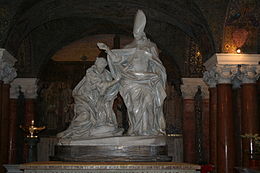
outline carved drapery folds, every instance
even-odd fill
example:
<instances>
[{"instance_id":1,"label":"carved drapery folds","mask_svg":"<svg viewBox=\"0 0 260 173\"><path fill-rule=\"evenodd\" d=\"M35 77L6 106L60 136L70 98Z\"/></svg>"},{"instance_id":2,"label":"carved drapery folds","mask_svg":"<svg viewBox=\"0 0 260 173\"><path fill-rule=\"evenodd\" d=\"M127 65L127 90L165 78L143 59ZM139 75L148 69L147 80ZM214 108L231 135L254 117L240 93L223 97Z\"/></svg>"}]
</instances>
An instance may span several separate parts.
<instances>
[{"instance_id":1,"label":"carved drapery folds","mask_svg":"<svg viewBox=\"0 0 260 173\"><path fill-rule=\"evenodd\" d=\"M0 47L0 80L4 82L5 84L9 84L17 75L16 70L14 67L14 65L17 60L10 54L4 49L1 49Z\"/></svg>"}]
</instances>

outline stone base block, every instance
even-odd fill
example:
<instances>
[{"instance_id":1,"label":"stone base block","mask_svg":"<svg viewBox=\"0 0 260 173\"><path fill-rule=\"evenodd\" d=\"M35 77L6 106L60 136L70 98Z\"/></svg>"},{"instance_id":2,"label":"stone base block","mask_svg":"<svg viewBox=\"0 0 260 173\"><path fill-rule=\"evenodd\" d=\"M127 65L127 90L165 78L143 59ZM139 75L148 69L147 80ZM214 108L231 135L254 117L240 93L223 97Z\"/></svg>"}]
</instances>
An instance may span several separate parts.
<instances>
[{"instance_id":1,"label":"stone base block","mask_svg":"<svg viewBox=\"0 0 260 173\"><path fill-rule=\"evenodd\" d=\"M71 140L66 139L61 139L55 147L55 156L51 157L51 160L56 161L70 161L83 162L81 161L89 162L124 161L128 162L131 161L155 161L159 162L162 161L164 162L172 160L172 157L167 157L167 149L166 140L165 136L122 136L118 137L113 137L99 138Z\"/></svg>"},{"instance_id":2,"label":"stone base block","mask_svg":"<svg viewBox=\"0 0 260 173\"><path fill-rule=\"evenodd\" d=\"M148 161L165 162L170 161L173 159L167 156L167 146L55 146L55 156L50 159L54 161L85 162L92 162L123 161L123 162L128 161Z\"/></svg>"},{"instance_id":3,"label":"stone base block","mask_svg":"<svg viewBox=\"0 0 260 173\"><path fill-rule=\"evenodd\" d=\"M19 167L26 173L142 173L140 172L147 173L196 173L202 168L198 165L196 165L185 163L163 162L55 162L36 162L23 164Z\"/></svg>"},{"instance_id":4,"label":"stone base block","mask_svg":"<svg viewBox=\"0 0 260 173\"><path fill-rule=\"evenodd\" d=\"M118 136L116 137L107 137L97 138L79 139L60 139L58 143L58 145L65 146L162 146L166 145L166 136Z\"/></svg>"}]
</instances>

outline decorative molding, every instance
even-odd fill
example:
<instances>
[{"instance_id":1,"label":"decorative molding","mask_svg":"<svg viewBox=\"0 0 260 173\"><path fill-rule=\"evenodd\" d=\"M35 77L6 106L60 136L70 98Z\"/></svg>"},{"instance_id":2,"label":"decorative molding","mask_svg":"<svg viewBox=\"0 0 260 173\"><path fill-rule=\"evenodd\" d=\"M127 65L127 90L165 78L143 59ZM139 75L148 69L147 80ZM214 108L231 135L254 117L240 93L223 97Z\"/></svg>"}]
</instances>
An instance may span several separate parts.
<instances>
[{"instance_id":1,"label":"decorative molding","mask_svg":"<svg viewBox=\"0 0 260 173\"><path fill-rule=\"evenodd\" d=\"M232 83L232 81L235 75L237 70L237 66L235 65L217 65L215 70L216 74L216 78L217 84L228 84Z\"/></svg>"},{"instance_id":2,"label":"decorative molding","mask_svg":"<svg viewBox=\"0 0 260 173\"><path fill-rule=\"evenodd\" d=\"M255 83L258 79L260 75L260 65L241 65L241 67L239 67L239 70L240 72L238 76L238 80L239 78L243 84L250 83Z\"/></svg>"},{"instance_id":3,"label":"decorative molding","mask_svg":"<svg viewBox=\"0 0 260 173\"><path fill-rule=\"evenodd\" d=\"M203 74L203 80L209 87L210 88L215 88L217 84L217 81L215 69L211 69L213 70L205 71Z\"/></svg>"},{"instance_id":4,"label":"decorative molding","mask_svg":"<svg viewBox=\"0 0 260 173\"><path fill-rule=\"evenodd\" d=\"M182 78L183 82L183 85L181 85L181 89L183 98L186 99L194 99L194 97L197 91L199 86L201 87L202 95L203 99L208 99L209 97L209 95L208 86L204 83L202 78Z\"/></svg>"},{"instance_id":5,"label":"decorative molding","mask_svg":"<svg viewBox=\"0 0 260 173\"><path fill-rule=\"evenodd\" d=\"M14 67L15 62L17 61L9 52L4 49L0 48L0 80L1 80L6 84L10 83L17 75L16 69Z\"/></svg>"},{"instance_id":6,"label":"decorative molding","mask_svg":"<svg viewBox=\"0 0 260 173\"><path fill-rule=\"evenodd\" d=\"M199 165L186 163L164 162L141 162L137 163L135 162L130 163L128 162L116 162L112 163L106 162L108 163L100 162L85 162L77 163L65 162L62 164L55 162L53 164L49 164L45 162L31 162L33 163L21 164L19 168L25 171L23 172L30 173L80 173L85 172L94 173L103 172L126 173L137 173L141 172L152 173L156 172L159 173L195 173L202 167Z\"/></svg>"},{"instance_id":7,"label":"decorative molding","mask_svg":"<svg viewBox=\"0 0 260 173\"><path fill-rule=\"evenodd\" d=\"M24 94L25 98L34 99L37 97L37 78L17 78L11 83L10 94L10 98L12 98L17 99L19 95L19 87L21 87L21 90Z\"/></svg>"},{"instance_id":8,"label":"decorative molding","mask_svg":"<svg viewBox=\"0 0 260 173\"><path fill-rule=\"evenodd\" d=\"M242 84L241 79L240 81L238 77L236 74L232 80L232 88L235 89L241 88L241 82Z\"/></svg>"},{"instance_id":9,"label":"decorative molding","mask_svg":"<svg viewBox=\"0 0 260 173\"><path fill-rule=\"evenodd\" d=\"M215 54L203 65L205 65L207 70L204 74L203 78L206 83L211 87L214 87L215 84L233 84L233 88L240 88L241 83L255 83L259 77L260 75L260 64L259 66L260 58L260 54L223 54L217 53L219 54Z\"/></svg>"},{"instance_id":10,"label":"decorative molding","mask_svg":"<svg viewBox=\"0 0 260 173\"><path fill-rule=\"evenodd\" d=\"M240 65L244 64L251 65L258 65L260 61L260 54L234 54L220 53L216 53L208 60L204 63L204 65L206 68L206 70L210 70L218 64L219 65Z\"/></svg>"}]
</instances>

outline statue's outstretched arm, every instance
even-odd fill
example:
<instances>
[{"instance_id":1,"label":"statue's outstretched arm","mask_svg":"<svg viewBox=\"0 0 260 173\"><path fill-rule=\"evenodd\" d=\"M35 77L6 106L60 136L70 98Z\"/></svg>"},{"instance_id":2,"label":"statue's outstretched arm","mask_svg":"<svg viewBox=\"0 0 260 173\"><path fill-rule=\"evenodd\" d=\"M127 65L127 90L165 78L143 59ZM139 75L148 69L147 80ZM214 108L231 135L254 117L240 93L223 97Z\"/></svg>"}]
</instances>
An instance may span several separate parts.
<instances>
[{"instance_id":1,"label":"statue's outstretched arm","mask_svg":"<svg viewBox=\"0 0 260 173\"><path fill-rule=\"evenodd\" d=\"M99 49L104 50L105 50L105 51L111 58L113 62L117 62L121 61L121 58L117 56L116 57L116 53L115 55L106 44L102 43L97 43L97 47L98 45Z\"/></svg>"}]
</instances>

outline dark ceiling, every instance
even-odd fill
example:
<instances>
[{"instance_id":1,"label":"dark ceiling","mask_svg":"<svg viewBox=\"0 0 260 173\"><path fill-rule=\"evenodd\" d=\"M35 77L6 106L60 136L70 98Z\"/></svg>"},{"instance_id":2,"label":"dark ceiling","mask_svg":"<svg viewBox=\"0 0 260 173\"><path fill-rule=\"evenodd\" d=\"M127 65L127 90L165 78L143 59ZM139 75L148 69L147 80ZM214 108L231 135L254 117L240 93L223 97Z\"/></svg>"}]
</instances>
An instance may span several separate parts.
<instances>
[{"instance_id":1,"label":"dark ceiling","mask_svg":"<svg viewBox=\"0 0 260 173\"><path fill-rule=\"evenodd\" d=\"M203 8L196 4L202 5L203 0L143 0L46 0L13 0L12 2L8 1L1 1L1 4L8 7L9 11L14 14L10 24L9 29L6 34L3 46L21 62L24 61L24 69L28 69L20 76L31 77L35 77L56 51L74 41L88 36L100 34L118 34L132 36L132 30L134 17L137 10L142 9L145 13L147 17L146 33L151 40L156 43L167 59L168 69L175 69L171 71L177 76L181 78L182 68L185 60L178 53L173 52L181 49L185 49L187 37L195 41L198 45L204 61L216 52L216 46L212 31L209 25L208 16L205 16L205 9L209 6L208 10L215 7L204 4ZM219 16L214 19L223 20L223 11L226 11L224 6ZM211 4L227 4L227 1L216 0Z\"/></svg>"}]
</instances>

